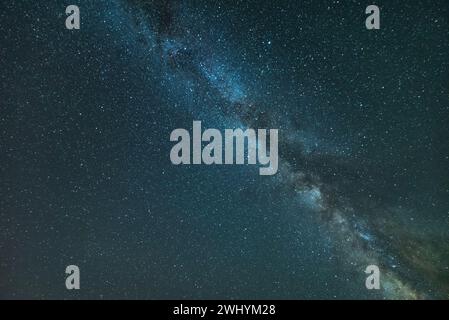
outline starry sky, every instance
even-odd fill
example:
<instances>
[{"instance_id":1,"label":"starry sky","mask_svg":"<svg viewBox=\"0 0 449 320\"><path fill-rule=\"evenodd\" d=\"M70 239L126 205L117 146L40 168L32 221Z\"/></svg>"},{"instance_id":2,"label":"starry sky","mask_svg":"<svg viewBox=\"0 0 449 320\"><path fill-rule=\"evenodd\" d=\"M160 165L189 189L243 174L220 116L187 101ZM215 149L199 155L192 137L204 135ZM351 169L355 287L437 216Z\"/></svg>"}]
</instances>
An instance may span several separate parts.
<instances>
[{"instance_id":1,"label":"starry sky","mask_svg":"<svg viewBox=\"0 0 449 320\"><path fill-rule=\"evenodd\" d=\"M2 1L0 13L0 299L449 299L449 8L448 1L401 1L317 0L285 1L246 0L220 1L128 0L68 1ZM191 129L193 120L201 120L204 128L279 128L279 172L274 176L259 176L257 166L174 166L170 161L170 132L177 128ZM374 3L381 8L381 30L370 31L365 28L365 7ZM81 290L69 291L65 288L65 268L73 263L81 269ZM76 3L81 9L81 30L65 29L65 7ZM364 269L373 263L381 269L381 290L366 290Z\"/></svg>"}]
</instances>

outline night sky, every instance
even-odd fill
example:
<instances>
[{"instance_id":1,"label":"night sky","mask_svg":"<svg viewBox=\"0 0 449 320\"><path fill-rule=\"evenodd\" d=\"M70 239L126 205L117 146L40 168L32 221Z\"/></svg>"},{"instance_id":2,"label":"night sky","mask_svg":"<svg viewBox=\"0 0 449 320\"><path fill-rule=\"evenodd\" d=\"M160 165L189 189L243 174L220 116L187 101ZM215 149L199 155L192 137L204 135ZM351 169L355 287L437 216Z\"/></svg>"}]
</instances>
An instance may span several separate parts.
<instances>
[{"instance_id":1,"label":"night sky","mask_svg":"<svg viewBox=\"0 0 449 320\"><path fill-rule=\"evenodd\" d=\"M0 21L0 299L335 299L449 299L449 4L448 0L421 1L292 1L244 0L224 1L124 0L30 1L1 1ZM170 161L170 133L177 128L191 130L193 120L201 120L204 128L279 128L279 172L273 176L259 176L258 166L174 166ZM382 290L366 290L364 269L372 263L380 267ZM81 289L69 291L65 286L65 267L74 263L81 269ZM65 8L74 3L81 9L81 30L65 29ZM381 9L381 30L367 30L365 8L374 3Z\"/></svg>"}]
</instances>

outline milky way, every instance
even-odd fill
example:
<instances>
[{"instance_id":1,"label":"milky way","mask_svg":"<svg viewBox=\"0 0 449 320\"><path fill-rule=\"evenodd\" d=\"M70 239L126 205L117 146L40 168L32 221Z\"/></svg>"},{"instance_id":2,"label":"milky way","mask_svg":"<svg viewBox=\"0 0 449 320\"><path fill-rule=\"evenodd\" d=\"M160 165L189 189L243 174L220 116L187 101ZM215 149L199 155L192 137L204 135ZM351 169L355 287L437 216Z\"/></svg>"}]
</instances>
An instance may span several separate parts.
<instances>
[{"instance_id":1,"label":"milky way","mask_svg":"<svg viewBox=\"0 0 449 320\"><path fill-rule=\"evenodd\" d=\"M328 166L333 172L338 171L339 162L346 162L345 156L329 154L327 150L321 150L318 144L313 153L307 152L307 141L292 141L292 136L301 138L301 134L291 123L282 127L288 137L285 146L287 150L283 165L283 171L279 178L281 186L291 190L292 197L297 199L299 205L303 204L312 212L317 215L317 223L326 225L343 259L347 259L356 271L372 264L379 265L386 273L384 281L384 297L389 298L417 298L435 295L441 297L448 292L448 283L431 283L438 280L438 272L444 272L444 261L441 256L446 248L444 244L448 239L440 239L441 243L435 246L413 242L414 234L400 229L400 224L387 231L388 225L395 224L395 214L403 208L389 207L386 203L369 205L370 199L366 199L367 203L360 205L362 195L345 200L337 199L343 191L338 182L328 182L321 177L321 173L308 168L308 162L319 168ZM238 73L224 63L214 61L209 57L215 54L197 44L198 39L192 41L188 29L183 29L182 24L177 24L182 7L177 10L173 9L175 2L166 1L163 13L156 17L148 17L148 23L156 32L156 51L161 53L161 63L166 64L170 72L184 74L187 82L192 81L194 87L199 87L203 90L215 90L226 102L223 113L229 117L236 116L243 126L268 127L279 123L271 119L270 111L264 113L264 120L259 119L257 102L252 101L251 95L247 95L239 82ZM429 293L419 287L415 277L430 277ZM149 12L145 2L138 2L143 11L142 23L147 23L145 14ZM411 252L405 253L401 251L413 250L414 257L410 257ZM171 30L179 30L175 34Z\"/></svg>"},{"instance_id":2,"label":"milky way","mask_svg":"<svg viewBox=\"0 0 449 320\"><path fill-rule=\"evenodd\" d=\"M43 284L52 282L59 266L74 260L87 270L93 289L82 297L211 298L343 298L408 299L447 298L449 294L448 210L449 204L447 126L449 99L448 5L441 2L429 6L384 4L387 13L379 33L364 30L364 2L354 1L344 5L336 1L269 2L251 1L237 3L123 0L85 4L87 30L68 38L62 31L52 36L42 32L57 23L48 12L39 22L32 20L34 38L22 38L23 47L39 46L49 57L24 56L25 63L12 53L4 60L20 69L28 66L39 78L19 77L11 67L5 74L15 80L1 86L7 106L2 122L9 122L1 137L8 149L1 168L6 177L2 184L2 238L7 254L1 265L11 280L0 282L4 297L53 297L67 294ZM273 177L258 177L255 169L246 166L230 167L183 168L169 165L169 132L178 127L190 127L192 119L202 121L210 128L279 128L280 171ZM382 271L382 289L378 292L366 291L364 269L374 263ZM13 277L13 268L33 279L33 272L23 260L30 261L43 270L29 286ZM20 40L10 27L3 37L8 45ZM59 7L53 3L46 8L53 13ZM37 249L40 259L32 256Z\"/></svg>"}]
</instances>

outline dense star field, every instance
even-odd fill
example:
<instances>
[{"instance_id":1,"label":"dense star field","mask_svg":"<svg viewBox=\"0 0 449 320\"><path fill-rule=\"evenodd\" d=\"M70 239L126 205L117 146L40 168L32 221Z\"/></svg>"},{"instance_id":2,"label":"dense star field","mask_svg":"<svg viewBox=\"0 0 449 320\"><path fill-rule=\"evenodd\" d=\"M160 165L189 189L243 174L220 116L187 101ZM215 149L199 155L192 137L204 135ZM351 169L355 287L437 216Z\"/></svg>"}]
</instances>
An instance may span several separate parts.
<instances>
[{"instance_id":1,"label":"dense star field","mask_svg":"<svg viewBox=\"0 0 449 320\"><path fill-rule=\"evenodd\" d=\"M121 0L73 1L81 10L81 30L66 30L65 1L2 1L0 11L0 298L10 298L281 299L445 299L449 297L449 2L445 0L425 1L375 1L381 10L381 30L367 30L365 8L374 1L294 1L243 0L227 1ZM273 176L259 176L257 165L222 166L174 166L170 161L170 133L177 128L191 129L193 120L202 121L204 128L279 128L279 172ZM74 264L81 269L81 290L68 291L65 286L65 267ZM377 265L381 271L381 290L366 290L366 266Z\"/></svg>"}]
</instances>

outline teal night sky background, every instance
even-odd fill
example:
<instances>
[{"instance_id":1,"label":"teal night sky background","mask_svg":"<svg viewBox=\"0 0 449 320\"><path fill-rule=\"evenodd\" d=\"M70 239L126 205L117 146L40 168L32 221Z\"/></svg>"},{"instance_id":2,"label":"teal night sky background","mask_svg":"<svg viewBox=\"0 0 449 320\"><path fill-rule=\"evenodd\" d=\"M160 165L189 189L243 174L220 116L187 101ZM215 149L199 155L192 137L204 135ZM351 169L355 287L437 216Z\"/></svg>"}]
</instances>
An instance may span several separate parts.
<instances>
[{"instance_id":1,"label":"teal night sky background","mask_svg":"<svg viewBox=\"0 0 449 320\"><path fill-rule=\"evenodd\" d=\"M223 1L126 0L28 1L2 1L0 7L0 299L396 299L449 299L449 1L424 1L285 1L245 0ZM258 166L173 166L170 161L170 132L177 128L191 129L193 120L201 120L204 128L279 128L280 171L274 176L259 176ZM365 267L371 264L380 266L382 290L369 292L365 287ZM65 287L65 266L75 264L81 269L81 291L68 291ZM381 9L381 30L372 31L365 28L365 8L374 3ZM81 9L81 30L65 29L65 8L74 3Z\"/></svg>"}]
</instances>

